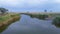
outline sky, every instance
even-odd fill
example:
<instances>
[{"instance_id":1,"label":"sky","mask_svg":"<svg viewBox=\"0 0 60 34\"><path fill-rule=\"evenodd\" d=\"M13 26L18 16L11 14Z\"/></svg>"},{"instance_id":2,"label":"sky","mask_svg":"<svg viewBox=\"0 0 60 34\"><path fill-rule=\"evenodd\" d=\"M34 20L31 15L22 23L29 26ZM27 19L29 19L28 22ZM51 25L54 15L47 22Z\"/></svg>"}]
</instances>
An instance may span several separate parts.
<instances>
[{"instance_id":1,"label":"sky","mask_svg":"<svg viewBox=\"0 0 60 34\"><path fill-rule=\"evenodd\" d=\"M23 11L29 11L34 12L32 11L40 12L44 11L46 9L48 12L52 10L54 12L59 12L60 10L60 0L0 0L0 7L6 8L10 11L20 11L18 12Z\"/></svg>"}]
</instances>

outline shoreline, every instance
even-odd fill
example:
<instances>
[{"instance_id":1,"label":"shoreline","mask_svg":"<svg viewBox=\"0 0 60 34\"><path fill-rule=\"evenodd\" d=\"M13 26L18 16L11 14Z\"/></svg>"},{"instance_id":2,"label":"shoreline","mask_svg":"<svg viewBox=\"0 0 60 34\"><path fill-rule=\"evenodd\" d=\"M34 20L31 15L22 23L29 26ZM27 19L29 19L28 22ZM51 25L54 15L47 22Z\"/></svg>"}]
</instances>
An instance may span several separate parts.
<instances>
[{"instance_id":1,"label":"shoreline","mask_svg":"<svg viewBox=\"0 0 60 34\"><path fill-rule=\"evenodd\" d=\"M15 22L19 20L20 18L20 16L15 16L13 17L12 17L7 20L0 23L0 31L1 33L4 29L5 30L6 27Z\"/></svg>"}]
</instances>

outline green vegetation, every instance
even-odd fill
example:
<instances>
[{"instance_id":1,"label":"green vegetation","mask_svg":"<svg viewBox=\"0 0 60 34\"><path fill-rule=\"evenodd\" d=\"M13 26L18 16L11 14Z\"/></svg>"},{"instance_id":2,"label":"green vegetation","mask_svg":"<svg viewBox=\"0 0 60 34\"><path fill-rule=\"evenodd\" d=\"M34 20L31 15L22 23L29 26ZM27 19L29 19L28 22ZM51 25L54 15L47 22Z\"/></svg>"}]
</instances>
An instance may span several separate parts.
<instances>
[{"instance_id":1,"label":"green vegetation","mask_svg":"<svg viewBox=\"0 0 60 34\"><path fill-rule=\"evenodd\" d=\"M10 16L8 15L4 15L6 16L0 16L0 22L2 22L10 18Z\"/></svg>"},{"instance_id":2,"label":"green vegetation","mask_svg":"<svg viewBox=\"0 0 60 34\"><path fill-rule=\"evenodd\" d=\"M2 15L8 11L8 10L4 8L0 8L1 15Z\"/></svg>"},{"instance_id":3,"label":"green vegetation","mask_svg":"<svg viewBox=\"0 0 60 34\"><path fill-rule=\"evenodd\" d=\"M1 32L7 28L7 26L11 24L11 23L16 21L20 19L20 14L16 13L9 13L7 12L8 10L4 8L0 8L0 32Z\"/></svg>"},{"instance_id":4,"label":"green vegetation","mask_svg":"<svg viewBox=\"0 0 60 34\"><path fill-rule=\"evenodd\" d=\"M17 13L12 14L14 13L10 13L2 16L0 16L0 32L1 32L7 28L10 24L20 19L20 14L15 14Z\"/></svg>"},{"instance_id":5,"label":"green vegetation","mask_svg":"<svg viewBox=\"0 0 60 34\"><path fill-rule=\"evenodd\" d=\"M34 18L44 19L48 17L48 15L38 14L33 14L35 15L31 14L29 15L33 18L36 17Z\"/></svg>"},{"instance_id":6,"label":"green vegetation","mask_svg":"<svg viewBox=\"0 0 60 34\"><path fill-rule=\"evenodd\" d=\"M53 21L53 22L52 25L53 23L56 27L60 27L60 17L56 17Z\"/></svg>"},{"instance_id":7,"label":"green vegetation","mask_svg":"<svg viewBox=\"0 0 60 34\"><path fill-rule=\"evenodd\" d=\"M13 17L18 16L20 15L18 14L6 14L8 15L0 16L0 22L6 21L7 20Z\"/></svg>"}]
</instances>

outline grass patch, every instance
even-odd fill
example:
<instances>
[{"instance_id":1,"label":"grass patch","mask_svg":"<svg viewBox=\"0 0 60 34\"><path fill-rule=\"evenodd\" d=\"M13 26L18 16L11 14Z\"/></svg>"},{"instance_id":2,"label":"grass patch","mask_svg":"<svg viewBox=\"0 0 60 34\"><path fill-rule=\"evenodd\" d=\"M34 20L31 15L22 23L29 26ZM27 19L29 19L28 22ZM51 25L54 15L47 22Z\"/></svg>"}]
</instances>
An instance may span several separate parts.
<instances>
[{"instance_id":1,"label":"grass patch","mask_svg":"<svg viewBox=\"0 0 60 34\"><path fill-rule=\"evenodd\" d=\"M13 17L18 16L21 14L6 14L8 15L0 16L0 22L6 21L7 20Z\"/></svg>"}]
</instances>

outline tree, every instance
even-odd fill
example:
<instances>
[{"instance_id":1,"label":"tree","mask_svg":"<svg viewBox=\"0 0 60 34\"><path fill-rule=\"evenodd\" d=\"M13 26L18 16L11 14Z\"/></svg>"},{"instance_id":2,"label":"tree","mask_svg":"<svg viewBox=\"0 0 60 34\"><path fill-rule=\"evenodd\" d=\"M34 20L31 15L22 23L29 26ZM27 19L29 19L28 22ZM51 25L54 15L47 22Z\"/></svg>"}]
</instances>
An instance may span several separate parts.
<instances>
[{"instance_id":1,"label":"tree","mask_svg":"<svg viewBox=\"0 0 60 34\"><path fill-rule=\"evenodd\" d=\"M45 12L47 12L46 8L44 11Z\"/></svg>"},{"instance_id":2,"label":"tree","mask_svg":"<svg viewBox=\"0 0 60 34\"><path fill-rule=\"evenodd\" d=\"M0 8L0 12L2 12L2 14L3 14L8 11L8 10L4 8Z\"/></svg>"}]
</instances>

